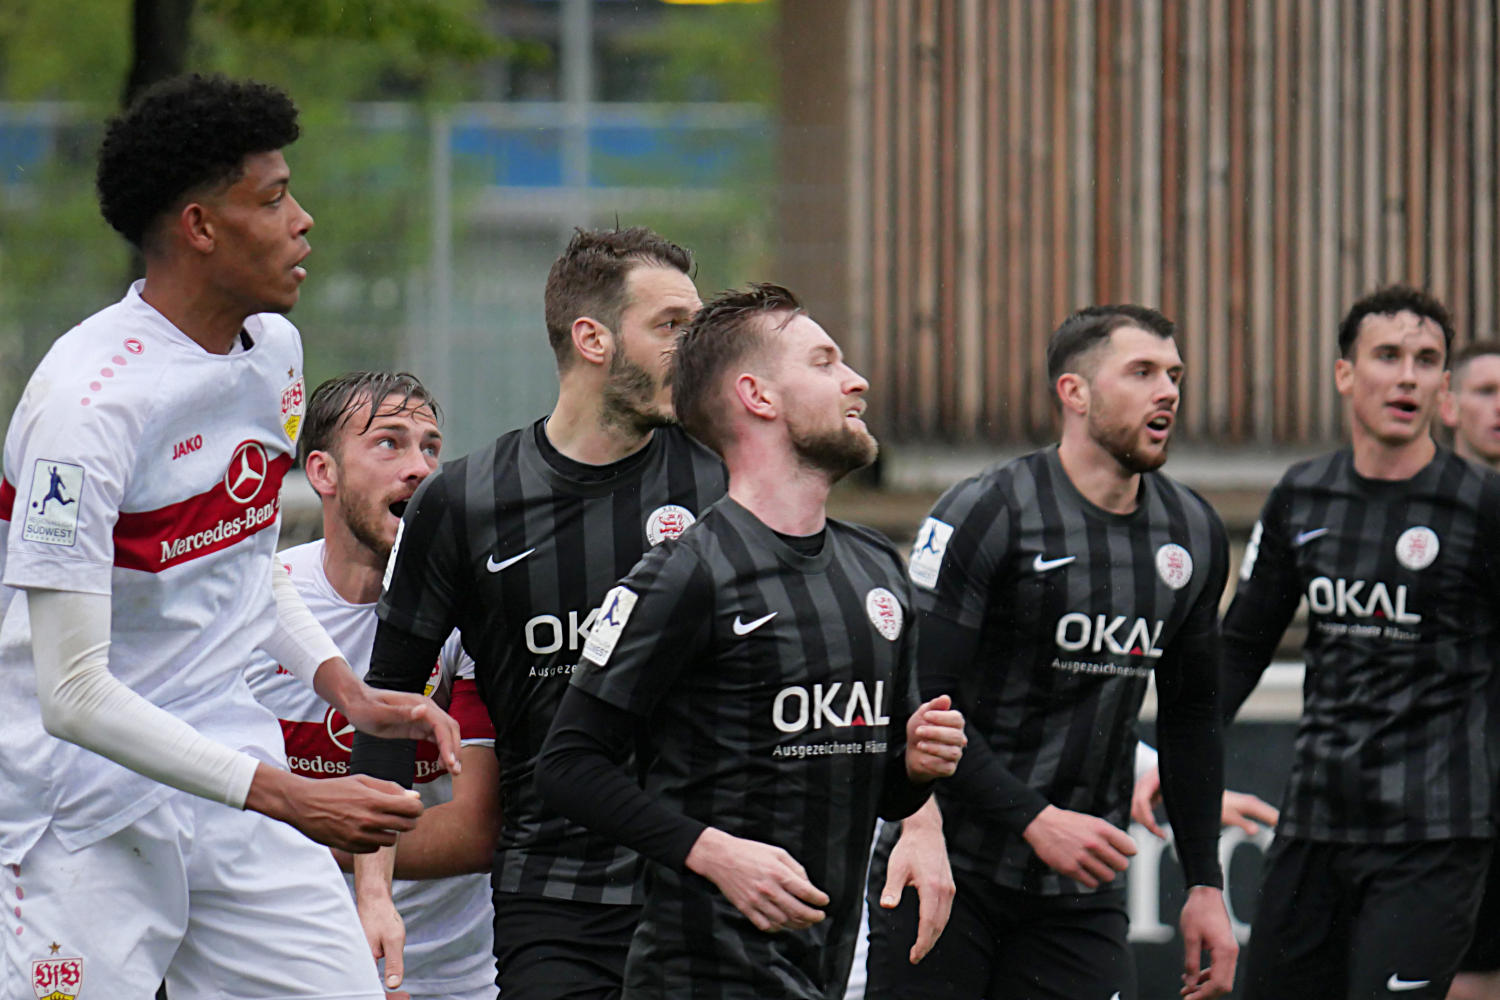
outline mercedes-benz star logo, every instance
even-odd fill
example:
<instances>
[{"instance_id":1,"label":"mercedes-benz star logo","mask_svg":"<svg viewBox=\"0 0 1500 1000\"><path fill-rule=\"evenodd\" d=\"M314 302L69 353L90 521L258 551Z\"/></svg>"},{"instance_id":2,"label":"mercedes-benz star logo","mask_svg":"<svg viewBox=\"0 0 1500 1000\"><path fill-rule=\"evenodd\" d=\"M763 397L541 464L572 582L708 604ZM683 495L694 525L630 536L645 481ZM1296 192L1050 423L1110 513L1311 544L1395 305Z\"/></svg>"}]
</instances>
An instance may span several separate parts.
<instances>
[{"instance_id":1,"label":"mercedes-benz star logo","mask_svg":"<svg viewBox=\"0 0 1500 1000\"><path fill-rule=\"evenodd\" d=\"M268 460L265 450L257 441L246 441L238 446L231 459L224 481L227 493L232 500L241 504L248 504L256 497L266 477L268 469Z\"/></svg>"}]
</instances>

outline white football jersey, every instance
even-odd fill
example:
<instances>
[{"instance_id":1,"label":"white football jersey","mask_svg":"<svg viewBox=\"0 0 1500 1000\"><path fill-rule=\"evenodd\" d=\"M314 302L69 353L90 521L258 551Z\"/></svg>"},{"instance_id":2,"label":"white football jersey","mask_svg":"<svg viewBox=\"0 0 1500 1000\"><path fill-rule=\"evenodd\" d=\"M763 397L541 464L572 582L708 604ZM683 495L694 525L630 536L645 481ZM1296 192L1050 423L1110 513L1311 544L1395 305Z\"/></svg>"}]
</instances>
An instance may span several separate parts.
<instances>
[{"instance_id":1,"label":"white football jersey","mask_svg":"<svg viewBox=\"0 0 1500 1000\"><path fill-rule=\"evenodd\" d=\"M43 731L37 698L26 599L16 588L55 589L112 595L110 671L136 693L190 724L205 736L271 763L280 757L276 720L249 692L244 669L275 623L270 573L278 534L280 481L290 467L305 400L298 332L283 316L250 316L232 354L209 354L140 298L138 282L120 302L104 309L58 339L33 374L6 433L0 496L0 566L5 586L0 633L0 702L6 710L5 740L0 741L0 862L16 863L49 825L71 851L118 831L156 806L174 790Z\"/></svg>"},{"instance_id":2,"label":"white football jersey","mask_svg":"<svg viewBox=\"0 0 1500 1000\"><path fill-rule=\"evenodd\" d=\"M393 899L406 925L404 989L418 995L444 995L485 986L494 979L492 909L488 875L474 874L442 879L394 882ZM279 717L286 746L286 763L293 772L310 777L337 777L348 773L354 731L344 716L288 671L263 656L248 671L253 694ZM360 677L367 673L377 625L376 604L350 604L335 591L323 569L324 541L318 540L279 553L306 605ZM493 732L473 685L473 669L455 632L444 645L424 691L459 720L464 743L493 745ZM416 786L425 807L430 808L452 799L452 779L438 757L436 745L426 740L418 742ZM465 711L454 707L455 684L459 698L468 700Z\"/></svg>"}]
</instances>

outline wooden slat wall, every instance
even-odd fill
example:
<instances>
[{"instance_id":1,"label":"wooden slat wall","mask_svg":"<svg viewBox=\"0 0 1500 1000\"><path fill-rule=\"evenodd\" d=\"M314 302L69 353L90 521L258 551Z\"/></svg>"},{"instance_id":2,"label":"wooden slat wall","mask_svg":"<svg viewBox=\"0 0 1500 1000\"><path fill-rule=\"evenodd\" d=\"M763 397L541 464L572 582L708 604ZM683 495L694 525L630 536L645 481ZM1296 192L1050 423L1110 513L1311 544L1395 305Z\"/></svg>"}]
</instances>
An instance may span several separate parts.
<instances>
[{"instance_id":1,"label":"wooden slat wall","mask_svg":"<svg viewBox=\"0 0 1500 1000\"><path fill-rule=\"evenodd\" d=\"M1158 306L1178 322L1189 368L1181 427L1188 438L1219 443L1313 443L1338 438L1341 411L1331 378L1336 322L1353 296L1394 280L1428 286L1452 307L1462 338L1500 334L1493 267L1500 256L1497 191L1496 0L859 0L850 48L857 110L850 115L854 240L850 247L852 356L867 360L887 435L906 440L1038 441L1052 434L1050 398L1040 374L1047 335L1069 310L1091 302L1136 301Z\"/></svg>"}]
</instances>

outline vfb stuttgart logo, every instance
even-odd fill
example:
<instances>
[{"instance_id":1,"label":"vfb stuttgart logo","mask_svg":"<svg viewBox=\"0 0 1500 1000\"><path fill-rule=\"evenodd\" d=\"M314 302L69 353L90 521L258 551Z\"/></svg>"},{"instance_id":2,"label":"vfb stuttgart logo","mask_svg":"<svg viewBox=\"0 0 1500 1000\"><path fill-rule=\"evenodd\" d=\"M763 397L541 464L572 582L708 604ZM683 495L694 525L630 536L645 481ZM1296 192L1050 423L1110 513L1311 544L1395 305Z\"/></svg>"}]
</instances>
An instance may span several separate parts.
<instances>
[{"instance_id":1,"label":"vfb stuttgart logo","mask_svg":"<svg viewBox=\"0 0 1500 1000\"><path fill-rule=\"evenodd\" d=\"M80 990L83 963L81 958L34 960L32 977L35 997L39 1000L75 1000Z\"/></svg>"},{"instance_id":2,"label":"vfb stuttgart logo","mask_svg":"<svg viewBox=\"0 0 1500 1000\"><path fill-rule=\"evenodd\" d=\"M251 439L240 444L234 452L225 475L224 484L229 498L238 504L248 504L257 496L267 476L269 469L269 459L263 446Z\"/></svg>"}]
</instances>

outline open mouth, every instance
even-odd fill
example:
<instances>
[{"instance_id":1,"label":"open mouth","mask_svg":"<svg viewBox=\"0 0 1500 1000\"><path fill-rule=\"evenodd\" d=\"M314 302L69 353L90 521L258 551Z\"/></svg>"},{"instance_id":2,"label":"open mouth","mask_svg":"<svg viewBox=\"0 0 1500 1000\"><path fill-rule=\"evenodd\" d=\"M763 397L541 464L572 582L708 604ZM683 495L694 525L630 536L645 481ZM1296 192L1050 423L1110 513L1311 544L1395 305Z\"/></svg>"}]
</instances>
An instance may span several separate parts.
<instances>
[{"instance_id":1,"label":"open mouth","mask_svg":"<svg viewBox=\"0 0 1500 1000\"><path fill-rule=\"evenodd\" d=\"M403 499L390 504L388 508L393 515L399 519L403 516L408 504L408 499Z\"/></svg>"},{"instance_id":2,"label":"open mouth","mask_svg":"<svg viewBox=\"0 0 1500 1000\"><path fill-rule=\"evenodd\" d=\"M1408 400L1395 400L1386 405L1404 415L1414 415L1420 410L1415 402Z\"/></svg>"}]
</instances>

